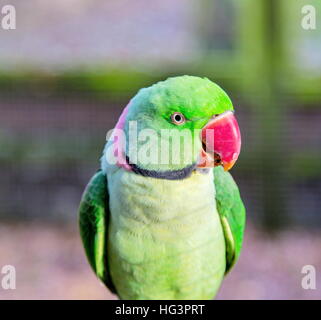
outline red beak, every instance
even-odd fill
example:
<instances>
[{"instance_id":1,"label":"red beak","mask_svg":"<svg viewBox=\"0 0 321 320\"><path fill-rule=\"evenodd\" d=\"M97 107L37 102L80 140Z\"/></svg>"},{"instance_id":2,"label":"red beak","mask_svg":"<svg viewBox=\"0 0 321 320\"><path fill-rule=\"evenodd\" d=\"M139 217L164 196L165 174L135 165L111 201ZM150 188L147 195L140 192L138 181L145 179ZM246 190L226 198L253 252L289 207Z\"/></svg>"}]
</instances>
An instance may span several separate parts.
<instances>
[{"instance_id":1,"label":"red beak","mask_svg":"<svg viewBox=\"0 0 321 320\"><path fill-rule=\"evenodd\" d=\"M227 111L207 123L201 132L201 136L203 147L198 165L198 167L213 167L218 165L222 165L226 171L232 168L238 158L241 147L241 137L239 127L236 119L232 111Z\"/></svg>"}]
</instances>

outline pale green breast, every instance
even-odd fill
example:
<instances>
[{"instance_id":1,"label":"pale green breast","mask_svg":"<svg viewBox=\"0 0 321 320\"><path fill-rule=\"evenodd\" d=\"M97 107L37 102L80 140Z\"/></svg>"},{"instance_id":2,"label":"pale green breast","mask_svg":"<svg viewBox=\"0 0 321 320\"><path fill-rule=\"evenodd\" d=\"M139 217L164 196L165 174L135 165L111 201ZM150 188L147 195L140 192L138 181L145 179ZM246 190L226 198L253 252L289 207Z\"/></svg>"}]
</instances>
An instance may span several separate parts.
<instances>
[{"instance_id":1,"label":"pale green breast","mask_svg":"<svg viewBox=\"0 0 321 320\"><path fill-rule=\"evenodd\" d=\"M112 278L120 297L124 299L209 299L213 298L217 291L223 278L225 269L225 241L215 203L215 194L212 171L207 174L193 173L189 178L182 180L171 180L157 179L145 177L115 167L108 171L108 180L110 200L111 219L109 233L108 250L109 266Z\"/></svg>"}]
</instances>

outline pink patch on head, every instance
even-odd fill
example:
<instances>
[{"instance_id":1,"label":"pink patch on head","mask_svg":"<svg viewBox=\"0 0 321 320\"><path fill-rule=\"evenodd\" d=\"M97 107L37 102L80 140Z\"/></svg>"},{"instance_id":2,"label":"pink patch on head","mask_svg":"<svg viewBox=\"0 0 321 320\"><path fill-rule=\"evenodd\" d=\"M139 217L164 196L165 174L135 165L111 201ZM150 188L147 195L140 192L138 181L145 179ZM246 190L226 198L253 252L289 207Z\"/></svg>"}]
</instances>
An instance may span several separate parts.
<instances>
[{"instance_id":1,"label":"pink patch on head","mask_svg":"<svg viewBox=\"0 0 321 320\"><path fill-rule=\"evenodd\" d=\"M117 159L116 165L123 168L128 171L132 171L130 166L127 162L125 154L125 141L122 140L117 133L117 132L121 132L118 130L123 130L125 126L126 117L128 113L130 105L131 105L131 100L124 109L121 114L117 123L116 122L115 130L115 134L113 133L112 139L114 139L114 155Z\"/></svg>"}]
</instances>

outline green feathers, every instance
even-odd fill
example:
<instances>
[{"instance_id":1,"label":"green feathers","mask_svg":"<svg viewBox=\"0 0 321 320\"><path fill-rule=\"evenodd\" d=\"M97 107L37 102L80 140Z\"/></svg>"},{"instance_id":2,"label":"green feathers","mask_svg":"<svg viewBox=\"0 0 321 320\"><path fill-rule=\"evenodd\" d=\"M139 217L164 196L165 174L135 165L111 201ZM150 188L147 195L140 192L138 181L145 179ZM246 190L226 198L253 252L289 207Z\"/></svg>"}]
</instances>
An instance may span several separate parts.
<instances>
[{"instance_id":1,"label":"green feathers","mask_svg":"<svg viewBox=\"0 0 321 320\"><path fill-rule=\"evenodd\" d=\"M202 170L196 169L195 164L202 146L199 131L209 120L212 116L233 109L230 99L222 89L208 79L188 76L181 76L160 82L148 88L141 89L131 101L121 124L127 139L131 131L130 122L135 121L138 133L145 129L153 129L161 142L174 143L168 138L161 137L161 130L175 128L178 135L185 131L197 136L188 147L193 156L190 161L191 166L179 163L138 163L140 171L129 165L123 166L108 163L104 155L102 159L102 169L93 176L84 192L79 209L79 222L81 238L90 264L96 274L106 285L109 289L123 299L211 299L217 292L225 275L232 267L238 259L242 245L245 222L245 210L236 184L231 175L220 166L213 169ZM191 170L187 176L183 175L178 179L172 181L169 175L144 176L143 172L160 172L168 174L188 168ZM181 113L186 121L179 125L173 124L172 114L176 112ZM150 143L147 139L137 140L142 145ZM185 151L174 149L182 158ZM128 145L125 150L128 157Z\"/></svg>"},{"instance_id":2,"label":"green feathers","mask_svg":"<svg viewBox=\"0 0 321 320\"><path fill-rule=\"evenodd\" d=\"M222 167L219 166L214 169L214 179L216 191L216 204L221 220L226 242L227 258L227 272L229 271L238 259L242 246L246 215L245 210L237 185L229 172L224 171Z\"/></svg>"},{"instance_id":3,"label":"green feathers","mask_svg":"<svg viewBox=\"0 0 321 320\"><path fill-rule=\"evenodd\" d=\"M79 223L80 233L88 260L92 268L96 274L106 285L112 292L116 293L109 274L107 244L109 220L110 219L109 210L109 200L106 176L100 169L92 178L88 184L83 194L79 209Z\"/></svg>"},{"instance_id":4,"label":"green feathers","mask_svg":"<svg viewBox=\"0 0 321 320\"><path fill-rule=\"evenodd\" d=\"M217 85L206 78L202 78L191 76L182 76L168 79L157 83L147 88L141 89L132 100L132 104L127 117L128 121L133 120L141 119L145 117L150 120L148 128L159 129L173 128L170 118L171 114L178 111L183 113L191 122L186 124L186 128L198 127L201 128L213 114L218 114L228 110L233 110L232 102L226 93Z\"/></svg>"}]
</instances>

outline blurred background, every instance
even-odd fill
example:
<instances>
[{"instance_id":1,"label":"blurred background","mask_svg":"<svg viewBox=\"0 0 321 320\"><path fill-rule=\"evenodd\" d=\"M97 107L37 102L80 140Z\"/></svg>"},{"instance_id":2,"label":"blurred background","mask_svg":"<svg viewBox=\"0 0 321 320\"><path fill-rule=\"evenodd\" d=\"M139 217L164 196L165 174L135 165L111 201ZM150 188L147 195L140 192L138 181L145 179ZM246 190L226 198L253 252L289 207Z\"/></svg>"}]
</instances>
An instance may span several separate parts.
<instances>
[{"instance_id":1,"label":"blurred background","mask_svg":"<svg viewBox=\"0 0 321 320\"><path fill-rule=\"evenodd\" d=\"M237 164L232 170L246 205L248 220L244 245L240 261L224 282L218 297L222 299L321 299L321 22L321 2L316 0L179 0L117 0L112 1L84 0L28 1L0 0L0 8L9 3L16 8L16 30L0 30L0 267L9 264L16 266L17 277L16 290L5 290L0 287L0 299L116 299L95 278L86 261L78 233L77 210L83 188L98 167L106 132L113 127L127 101L141 88L170 76L187 74L207 77L221 85L228 93L234 102L242 133L243 149ZM301 286L303 265L313 265L316 269L316 290L304 290ZM316 8L316 30L305 30L302 26L302 6L310 4Z\"/></svg>"}]
</instances>

